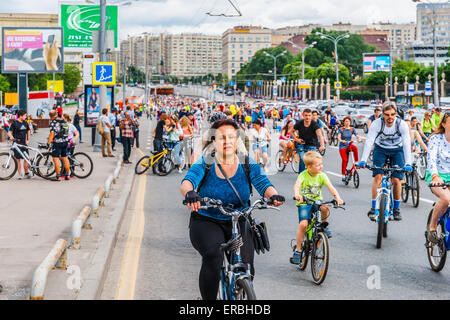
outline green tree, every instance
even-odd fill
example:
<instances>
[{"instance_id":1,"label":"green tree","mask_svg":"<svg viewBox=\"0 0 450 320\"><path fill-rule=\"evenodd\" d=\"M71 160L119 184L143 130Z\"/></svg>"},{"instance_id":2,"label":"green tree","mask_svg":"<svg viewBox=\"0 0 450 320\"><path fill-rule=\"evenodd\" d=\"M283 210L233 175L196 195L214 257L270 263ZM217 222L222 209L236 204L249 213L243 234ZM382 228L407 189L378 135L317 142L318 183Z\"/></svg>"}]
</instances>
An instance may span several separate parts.
<instances>
[{"instance_id":1,"label":"green tree","mask_svg":"<svg viewBox=\"0 0 450 320\"><path fill-rule=\"evenodd\" d=\"M373 86L384 85L386 81L386 78L389 78L389 72L380 71L376 71L369 76L364 79L364 85L369 86Z\"/></svg>"},{"instance_id":2,"label":"green tree","mask_svg":"<svg viewBox=\"0 0 450 320\"><path fill-rule=\"evenodd\" d=\"M81 82L82 78L80 69L73 65L65 64L64 71L64 73L56 75L57 79L65 81L64 82L64 92L67 96L74 93Z\"/></svg>"},{"instance_id":3,"label":"green tree","mask_svg":"<svg viewBox=\"0 0 450 320\"><path fill-rule=\"evenodd\" d=\"M335 63L325 63L321 65L316 70L314 78L319 79L325 79L329 78L331 83L333 84L336 80L336 78ZM342 84L343 87L348 86L350 83L350 73L348 69L345 65L339 64L338 69L339 67L339 80Z\"/></svg>"}]
</instances>

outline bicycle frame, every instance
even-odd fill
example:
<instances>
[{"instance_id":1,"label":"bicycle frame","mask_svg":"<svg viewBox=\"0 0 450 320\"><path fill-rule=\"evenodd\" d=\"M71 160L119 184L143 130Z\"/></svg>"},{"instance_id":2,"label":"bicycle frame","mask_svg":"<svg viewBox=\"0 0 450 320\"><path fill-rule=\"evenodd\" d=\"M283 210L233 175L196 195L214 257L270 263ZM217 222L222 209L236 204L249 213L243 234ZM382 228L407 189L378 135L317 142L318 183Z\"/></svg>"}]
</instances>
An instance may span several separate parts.
<instances>
[{"instance_id":1,"label":"bicycle frame","mask_svg":"<svg viewBox=\"0 0 450 320\"><path fill-rule=\"evenodd\" d=\"M20 148L18 144L14 142L10 148L9 150L9 154L10 156L6 164L7 165L9 165L9 162L12 156L14 156L13 153L14 150L18 152L22 157L23 160L28 163L31 169L35 169L37 167L34 164L36 160L39 155L42 155L38 149L23 145L20 145ZM33 159L26 153L21 150L23 148L36 152L33 158Z\"/></svg>"},{"instance_id":2,"label":"bicycle frame","mask_svg":"<svg viewBox=\"0 0 450 320\"><path fill-rule=\"evenodd\" d=\"M165 150L149 158L147 161L149 160L150 162L150 167L153 167L155 163L156 163L169 152L168 151L166 148ZM148 165L148 162L145 161L141 164L145 165Z\"/></svg>"},{"instance_id":3,"label":"bicycle frame","mask_svg":"<svg viewBox=\"0 0 450 320\"><path fill-rule=\"evenodd\" d=\"M439 219L438 224L439 225L442 221L445 227L445 240L446 250L449 251L450 251L450 232L448 222L449 220L450 208L447 208L447 210L443 216ZM444 233L444 230L443 231Z\"/></svg>"},{"instance_id":4,"label":"bicycle frame","mask_svg":"<svg viewBox=\"0 0 450 320\"><path fill-rule=\"evenodd\" d=\"M381 182L381 187L377 189L376 205L375 212L376 221L379 222L379 211L381 203L381 195L384 194L386 195L387 202L385 206L385 215L384 213L385 222L387 222L392 214L393 203L392 192L392 184L390 180L392 178L385 176L387 175L383 174L382 183Z\"/></svg>"}]
</instances>

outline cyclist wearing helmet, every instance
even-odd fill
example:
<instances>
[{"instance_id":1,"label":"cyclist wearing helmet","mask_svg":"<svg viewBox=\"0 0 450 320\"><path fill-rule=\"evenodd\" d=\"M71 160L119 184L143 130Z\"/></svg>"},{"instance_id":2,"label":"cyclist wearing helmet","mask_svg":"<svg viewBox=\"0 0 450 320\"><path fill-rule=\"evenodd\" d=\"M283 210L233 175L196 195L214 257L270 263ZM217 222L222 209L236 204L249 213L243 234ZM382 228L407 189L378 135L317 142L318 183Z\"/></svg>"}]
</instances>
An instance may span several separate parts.
<instances>
[{"instance_id":1,"label":"cyclist wearing helmet","mask_svg":"<svg viewBox=\"0 0 450 320\"><path fill-rule=\"evenodd\" d=\"M388 158L392 159L391 166L397 166L410 172L412 171L411 162L411 142L408 126L406 122L397 117L397 109L395 103L387 101L383 106L382 112L383 116L374 121L370 127L367 137L362 158L358 166L363 168L367 166L367 162L372 146L375 145L373 153L373 164L377 167L383 167ZM395 221L400 221L402 218L400 214L401 181L404 175L403 172L393 172L392 177L394 190L393 194L394 202L393 216ZM374 180L372 186L372 197L371 208L368 215L371 220L375 222L375 213L377 190L382 180L382 170L374 170L373 173Z\"/></svg>"}]
</instances>

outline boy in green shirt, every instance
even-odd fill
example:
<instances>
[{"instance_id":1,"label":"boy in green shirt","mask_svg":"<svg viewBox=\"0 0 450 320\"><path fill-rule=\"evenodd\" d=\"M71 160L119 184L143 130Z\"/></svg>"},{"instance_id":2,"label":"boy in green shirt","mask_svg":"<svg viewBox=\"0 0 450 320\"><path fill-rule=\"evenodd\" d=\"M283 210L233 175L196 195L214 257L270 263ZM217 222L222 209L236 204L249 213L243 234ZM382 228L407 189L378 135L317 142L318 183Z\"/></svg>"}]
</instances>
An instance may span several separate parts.
<instances>
[{"instance_id":1,"label":"boy in green shirt","mask_svg":"<svg viewBox=\"0 0 450 320\"><path fill-rule=\"evenodd\" d=\"M297 201L299 220L299 224L296 236L296 249L290 260L292 264L300 264L302 258L301 255L301 247L311 216L313 205L309 205L304 202L303 197L313 200L322 200L322 186L326 186L338 203L338 205L342 205L344 203L340 197L336 189L333 187L326 174L322 172L323 166L322 157L317 151L310 151L305 154L303 160L305 164L306 168L298 177L294 187L294 194ZM320 206L322 222L326 222L329 215L329 211L328 206ZM328 237L332 237L330 233Z\"/></svg>"}]
</instances>

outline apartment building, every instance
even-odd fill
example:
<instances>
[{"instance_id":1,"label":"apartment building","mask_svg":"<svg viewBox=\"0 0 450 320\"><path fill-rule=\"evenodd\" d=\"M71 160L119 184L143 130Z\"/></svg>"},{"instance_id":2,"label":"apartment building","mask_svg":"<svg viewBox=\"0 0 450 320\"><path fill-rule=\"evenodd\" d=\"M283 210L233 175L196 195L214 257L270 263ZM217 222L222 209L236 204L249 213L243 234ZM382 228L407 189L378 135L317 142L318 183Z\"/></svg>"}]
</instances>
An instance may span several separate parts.
<instances>
[{"instance_id":1,"label":"apartment building","mask_svg":"<svg viewBox=\"0 0 450 320\"><path fill-rule=\"evenodd\" d=\"M433 25L436 24L436 44L439 46L448 46L450 43L450 1L445 3L435 3L433 4L421 3L417 5L417 39L418 43L422 43L424 45L433 45Z\"/></svg>"},{"instance_id":2,"label":"apartment building","mask_svg":"<svg viewBox=\"0 0 450 320\"><path fill-rule=\"evenodd\" d=\"M270 29L256 26L239 26L232 28L225 31L222 36L222 72L227 75L230 80L240 69L242 65L249 62L257 51L264 48L268 48L272 47L272 30Z\"/></svg>"}]
</instances>

